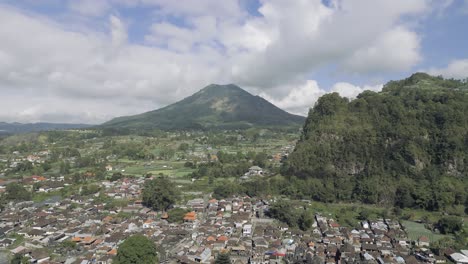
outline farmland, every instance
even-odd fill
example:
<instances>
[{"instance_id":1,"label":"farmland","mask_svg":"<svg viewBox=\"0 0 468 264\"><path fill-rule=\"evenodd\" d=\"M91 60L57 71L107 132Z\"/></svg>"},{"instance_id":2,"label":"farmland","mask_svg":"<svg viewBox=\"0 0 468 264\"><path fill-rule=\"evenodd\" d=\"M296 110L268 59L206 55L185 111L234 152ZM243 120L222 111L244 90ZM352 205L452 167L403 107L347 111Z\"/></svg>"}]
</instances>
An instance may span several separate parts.
<instances>
[{"instance_id":1,"label":"farmland","mask_svg":"<svg viewBox=\"0 0 468 264\"><path fill-rule=\"evenodd\" d=\"M404 220L405 221L401 221L401 223L404 227L408 235L408 238L414 241L416 241L422 236L428 237L430 241L433 242L437 241L445 237L449 237L446 235L438 234L434 233L426 228L423 223L417 223L412 221Z\"/></svg>"}]
</instances>

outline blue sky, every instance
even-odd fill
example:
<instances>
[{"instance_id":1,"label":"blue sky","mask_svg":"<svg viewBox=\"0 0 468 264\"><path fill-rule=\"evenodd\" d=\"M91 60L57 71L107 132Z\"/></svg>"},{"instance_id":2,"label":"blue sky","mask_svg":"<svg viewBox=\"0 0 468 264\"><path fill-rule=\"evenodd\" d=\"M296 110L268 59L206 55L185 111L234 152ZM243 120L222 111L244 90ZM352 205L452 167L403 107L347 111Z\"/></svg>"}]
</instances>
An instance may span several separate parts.
<instances>
[{"instance_id":1,"label":"blue sky","mask_svg":"<svg viewBox=\"0 0 468 264\"><path fill-rule=\"evenodd\" d=\"M402 79L417 71L459 79L468 77L468 38L465 33L468 22L468 0L196 0L2 0L0 4L0 87L3 108L0 112L0 121L39 122L37 121L101 123L115 116L134 114L158 108L182 99L211 83L235 83L251 92L262 96L282 108L293 113L305 114L321 95L333 91L352 98L364 90L379 90L389 80Z\"/></svg>"}]
</instances>

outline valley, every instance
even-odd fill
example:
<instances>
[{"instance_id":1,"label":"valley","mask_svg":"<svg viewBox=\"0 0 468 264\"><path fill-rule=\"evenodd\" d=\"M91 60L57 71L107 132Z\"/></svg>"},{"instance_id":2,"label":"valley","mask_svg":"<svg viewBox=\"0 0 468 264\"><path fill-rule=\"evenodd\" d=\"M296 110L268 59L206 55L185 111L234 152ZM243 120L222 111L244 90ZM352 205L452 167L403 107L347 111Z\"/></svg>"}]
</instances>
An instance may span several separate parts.
<instances>
[{"instance_id":1,"label":"valley","mask_svg":"<svg viewBox=\"0 0 468 264\"><path fill-rule=\"evenodd\" d=\"M347 263L379 263L383 261L413 263L440 263L451 260L457 250L464 250L468 243L466 180L466 116L440 109L457 109L461 114L466 112L466 83L416 73L404 81L388 83L381 93L365 92L352 102L333 93L323 96L310 112L302 130L287 122L274 126L253 125L243 129L224 129L214 123L201 129L175 128L154 129L160 119L146 120L148 113L141 116L118 118L102 125L88 128L22 133L2 137L0 141L0 260L11 259L41 263L110 263L118 260L127 249L126 240L147 243L161 263L209 263L221 257L231 258L232 263L326 263L340 260ZM162 110L178 109L180 118L205 99L213 111L234 111L225 93L252 97L238 88L220 88L221 98L207 88L194 95ZM216 124L226 122L214 118L211 112L204 112L195 120L216 120ZM388 113L385 105L389 101L401 111ZM399 119L404 112L411 113L405 120ZM429 131L422 139L418 130ZM395 125L390 131L388 122Z\"/></svg>"}]
</instances>

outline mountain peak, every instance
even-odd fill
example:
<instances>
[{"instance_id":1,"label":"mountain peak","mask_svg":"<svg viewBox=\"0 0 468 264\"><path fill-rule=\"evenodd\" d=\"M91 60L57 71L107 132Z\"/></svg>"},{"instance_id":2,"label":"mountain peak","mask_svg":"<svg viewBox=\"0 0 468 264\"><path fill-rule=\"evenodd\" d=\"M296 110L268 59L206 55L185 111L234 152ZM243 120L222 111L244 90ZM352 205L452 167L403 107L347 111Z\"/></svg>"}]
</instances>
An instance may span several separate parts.
<instances>
[{"instance_id":1,"label":"mountain peak","mask_svg":"<svg viewBox=\"0 0 468 264\"><path fill-rule=\"evenodd\" d=\"M160 109L134 116L116 118L104 124L104 127L139 129L161 129L165 130L188 129L205 129L212 128L233 129L246 128L254 126L297 126L301 125L305 118L287 113L260 97L251 94L234 84L210 84L194 94L178 102Z\"/></svg>"},{"instance_id":2,"label":"mountain peak","mask_svg":"<svg viewBox=\"0 0 468 264\"><path fill-rule=\"evenodd\" d=\"M200 91L206 92L207 91L211 92L218 91L230 91L245 92L243 93L247 92L235 84L211 84L201 89Z\"/></svg>"}]
</instances>

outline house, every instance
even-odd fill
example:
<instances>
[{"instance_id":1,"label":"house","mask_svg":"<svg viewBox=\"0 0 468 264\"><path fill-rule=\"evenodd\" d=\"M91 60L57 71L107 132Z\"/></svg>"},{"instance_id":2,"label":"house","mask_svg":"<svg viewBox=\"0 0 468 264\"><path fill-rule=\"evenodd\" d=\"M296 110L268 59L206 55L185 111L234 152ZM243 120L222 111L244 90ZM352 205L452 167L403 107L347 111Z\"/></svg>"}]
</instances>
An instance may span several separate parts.
<instances>
[{"instance_id":1,"label":"house","mask_svg":"<svg viewBox=\"0 0 468 264\"><path fill-rule=\"evenodd\" d=\"M31 178L36 182L40 182L48 180L45 178L46 177L35 175L33 175Z\"/></svg>"},{"instance_id":2,"label":"house","mask_svg":"<svg viewBox=\"0 0 468 264\"><path fill-rule=\"evenodd\" d=\"M15 254L23 253L27 251L28 249L22 246L19 246L9 251L12 253Z\"/></svg>"},{"instance_id":3,"label":"house","mask_svg":"<svg viewBox=\"0 0 468 264\"><path fill-rule=\"evenodd\" d=\"M41 158L39 156L33 155L28 155L26 159L30 162L32 163L40 161Z\"/></svg>"},{"instance_id":4,"label":"house","mask_svg":"<svg viewBox=\"0 0 468 264\"><path fill-rule=\"evenodd\" d=\"M253 166L249 168L249 170L248 174L252 176L253 175L263 175L263 169L261 167L257 166Z\"/></svg>"},{"instance_id":5,"label":"house","mask_svg":"<svg viewBox=\"0 0 468 264\"><path fill-rule=\"evenodd\" d=\"M219 160L217 155L212 154L209 156L209 160L212 162L217 162Z\"/></svg>"},{"instance_id":6,"label":"house","mask_svg":"<svg viewBox=\"0 0 468 264\"><path fill-rule=\"evenodd\" d=\"M1 240L0 241L0 247L6 248L7 247L11 245L12 243L13 245L14 240L13 240L6 238Z\"/></svg>"},{"instance_id":7,"label":"house","mask_svg":"<svg viewBox=\"0 0 468 264\"><path fill-rule=\"evenodd\" d=\"M205 248L199 255L195 257L195 261L204 263L208 261L209 261L210 258L212 253L210 249L209 248Z\"/></svg>"},{"instance_id":8,"label":"house","mask_svg":"<svg viewBox=\"0 0 468 264\"><path fill-rule=\"evenodd\" d=\"M154 223L156 223L151 219L146 220L143 224L143 228L145 229L152 228L154 227Z\"/></svg>"},{"instance_id":9,"label":"house","mask_svg":"<svg viewBox=\"0 0 468 264\"><path fill-rule=\"evenodd\" d=\"M112 171L113 169L112 165L108 164L110 165L105 166L106 171Z\"/></svg>"},{"instance_id":10,"label":"house","mask_svg":"<svg viewBox=\"0 0 468 264\"><path fill-rule=\"evenodd\" d=\"M429 247L430 242L429 238L425 236L422 236L418 238L417 245L420 247Z\"/></svg>"},{"instance_id":11,"label":"house","mask_svg":"<svg viewBox=\"0 0 468 264\"><path fill-rule=\"evenodd\" d=\"M246 224L248 225L244 225L243 228L242 232L243 236L251 236L252 234L252 225L250 224Z\"/></svg>"},{"instance_id":12,"label":"house","mask_svg":"<svg viewBox=\"0 0 468 264\"><path fill-rule=\"evenodd\" d=\"M457 252L450 255L450 258L454 263L459 264L464 264L468 263L468 256L465 255Z\"/></svg>"},{"instance_id":13,"label":"house","mask_svg":"<svg viewBox=\"0 0 468 264\"><path fill-rule=\"evenodd\" d=\"M184 219L183 217L184 222L194 222L197 218L196 214L193 210L192 212L189 212L185 214Z\"/></svg>"}]
</instances>

